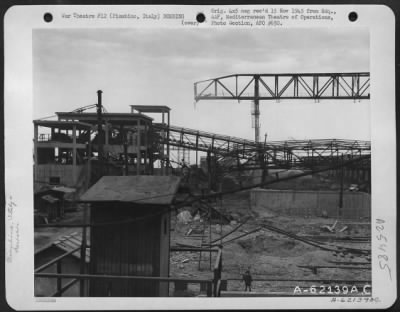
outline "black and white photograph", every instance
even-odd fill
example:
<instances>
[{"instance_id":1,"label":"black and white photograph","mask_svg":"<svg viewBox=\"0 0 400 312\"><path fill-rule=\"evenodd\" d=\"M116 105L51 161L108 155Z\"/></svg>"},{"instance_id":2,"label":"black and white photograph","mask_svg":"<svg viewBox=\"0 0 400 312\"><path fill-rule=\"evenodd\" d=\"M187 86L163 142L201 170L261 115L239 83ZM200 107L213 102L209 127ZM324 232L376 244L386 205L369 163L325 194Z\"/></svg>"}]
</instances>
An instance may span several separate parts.
<instances>
[{"instance_id":1,"label":"black and white photograph","mask_svg":"<svg viewBox=\"0 0 400 312\"><path fill-rule=\"evenodd\" d=\"M174 298L214 297L267 298L325 298L330 304L350 299L353 303L378 301L373 280L374 254L372 243L378 228L383 231L388 220L373 217L376 169L370 164L375 154L373 135L376 123L372 107L374 97L371 27L352 24L318 27L258 27L262 20L239 9L210 9L214 15L222 15L228 21L240 18L250 21L251 27L201 27L202 15L184 18L181 26L138 27L122 23L119 27L33 27L31 34L31 123L24 126L29 129L31 155L24 156L31 165L32 206L29 211L32 228L33 245L28 256L33 259L32 281L34 298L66 297L73 301L75 297ZM337 12L292 10L300 16L333 16ZM181 18L171 10L161 10L158 19ZM90 19L89 14L65 13L62 18ZM157 15L137 14L123 18L156 19ZM379 263L382 274L394 274L394 270ZM18 209L17 204L10 199L7 210ZM272 10L273 20L285 19ZM106 16L119 18L111 9ZM209 13L204 18L212 26Z\"/></svg>"}]
</instances>

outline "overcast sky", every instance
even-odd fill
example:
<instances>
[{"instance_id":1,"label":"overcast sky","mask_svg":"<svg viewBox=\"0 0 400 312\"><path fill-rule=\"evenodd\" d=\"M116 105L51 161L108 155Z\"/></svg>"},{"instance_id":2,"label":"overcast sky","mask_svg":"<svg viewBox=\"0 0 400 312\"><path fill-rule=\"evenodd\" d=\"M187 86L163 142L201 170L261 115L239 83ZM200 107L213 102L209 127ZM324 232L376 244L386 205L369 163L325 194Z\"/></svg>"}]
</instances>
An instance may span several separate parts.
<instances>
[{"instance_id":1,"label":"overcast sky","mask_svg":"<svg viewBox=\"0 0 400 312\"><path fill-rule=\"evenodd\" d=\"M201 101L194 105L193 82L238 73L290 73L313 72L346 72L369 71L369 34L367 29L348 28L338 29L323 28L317 29L272 29L268 30L222 29L86 29L34 30L33 43L34 119L52 115L57 111L68 111L97 102L96 90L103 89L103 103L109 112L129 112L131 104L166 105L172 108L170 124L250 139L254 139L254 131L251 127L251 103L247 101ZM311 100L282 100L279 104L274 101L260 101L261 138L267 131L269 140L335 138L370 139L370 104L368 100L357 102L345 100L321 100L318 104Z\"/></svg>"}]
</instances>

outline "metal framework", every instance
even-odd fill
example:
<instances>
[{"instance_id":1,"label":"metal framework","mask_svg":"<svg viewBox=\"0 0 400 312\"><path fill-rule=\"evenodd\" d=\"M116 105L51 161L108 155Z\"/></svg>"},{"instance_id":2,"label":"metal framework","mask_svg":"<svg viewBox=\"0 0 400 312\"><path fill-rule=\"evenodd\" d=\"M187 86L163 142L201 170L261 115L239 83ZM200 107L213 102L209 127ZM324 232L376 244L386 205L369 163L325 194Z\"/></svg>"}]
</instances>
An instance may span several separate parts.
<instances>
[{"instance_id":1,"label":"metal framework","mask_svg":"<svg viewBox=\"0 0 400 312\"><path fill-rule=\"evenodd\" d=\"M213 270L213 278L207 279L162 277L150 276L115 275L102 275L65 272L62 271L62 261L69 255L80 250L83 247L86 251L86 245L82 244L82 245L57 257L45 264L35 269L34 274L35 278L41 278L56 279L56 290L51 294L47 295L51 297L60 297L69 289L79 281L88 280L94 282L100 280L116 280L123 281L129 280L163 282L174 283L184 283L203 284L206 288L207 296L220 296L220 291L222 267L222 246L218 246L218 249L206 248L181 248L177 251L187 250L196 252L203 251L217 252L215 263ZM47 269L53 266L56 266L56 273L42 272ZM83 289L84 285L82 282L79 287L81 297L85 296ZM84 260L80 259L84 264ZM68 283L64 281L68 279Z\"/></svg>"},{"instance_id":2,"label":"metal framework","mask_svg":"<svg viewBox=\"0 0 400 312\"><path fill-rule=\"evenodd\" d=\"M255 141L260 142L259 129L259 114L260 116L259 103L260 100L301 99L312 99L316 100L323 99L361 100L370 98L370 74L367 72L359 72L357 73L309 73L287 74L236 74L200 81L194 83L194 93L195 101L206 100L249 100L254 101L254 107L252 113L254 119L253 126L255 129Z\"/></svg>"},{"instance_id":3,"label":"metal framework","mask_svg":"<svg viewBox=\"0 0 400 312\"><path fill-rule=\"evenodd\" d=\"M358 73L311 73L289 74L235 74L201 81L194 83L195 97L195 101L204 100L228 99L245 100L266 100L289 99L369 99L370 75L367 71Z\"/></svg>"},{"instance_id":4,"label":"metal framework","mask_svg":"<svg viewBox=\"0 0 400 312\"><path fill-rule=\"evenodd\" d=\"M311 168L323 165L329 165L340 161L343 154L346 159L352 159L362 156L369 156L371 153L371 145L370 141L328 139L316 140L303 140L271 141L264 144L249 140L229 136L206 132L185 128L170 126L168 130L170 134L168 138L158 135L155 140L161 144L169 144L173 146L183 147L187 149L212 153L218 157L244 160L253 164L262 157L266 166L270 168L289 168L293 167L306 168ZM154 130L159 132L167 130L165 125L161 124L154 124Z\"/></svg>"}]
</instances>

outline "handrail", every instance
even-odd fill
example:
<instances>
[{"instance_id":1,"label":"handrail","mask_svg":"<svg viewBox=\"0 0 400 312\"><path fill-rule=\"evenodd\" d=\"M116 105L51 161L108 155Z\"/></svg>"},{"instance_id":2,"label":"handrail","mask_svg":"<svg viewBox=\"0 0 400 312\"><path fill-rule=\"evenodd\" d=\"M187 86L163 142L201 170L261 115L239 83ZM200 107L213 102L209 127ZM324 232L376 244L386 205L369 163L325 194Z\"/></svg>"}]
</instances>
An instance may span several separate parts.
<instances>
[{"instance_id":1,"label":"handrail","mask_svg":"<svg viewBox=\"0 0 400 312\"><path fill-rule=\"evenodd\" d=\"M57 291L51 295L52 297L61 296L63 292L64 292L80 280L87 279L89 280L94 279L108 279L131 280L146 280L162 282L173 282L194 283L205 284L207 285L206 289L208 298L212 296L212 290L213 280L209 279L196 279L178 278L164 277L142 276L131 276L109 275L81 274L56 273L35 273L35 278L57 278L59 281L63 278L72 278L73 280L69 282L61 288L62 287L58 287Z\"/></svg>"},{"instance_id":2,"label":"handrail","mask_svg":"<svg viewBox=\"0 0 400 312\"><path fill-rule=\"evenodd\" d=\"M328 284L337 283L349 283L347 284L360 283L364 284L367 283L371 283L371 280L365 279L356 280L342 279L330 279L326 278L326 279L322 278L318 279L296 279L274 278L270 278L266 277L264 278L252 278L252 281L271 282L294 282L315 283L324 283ZM243 281L243 278L228 278L225 280L230 281Z\"/></svg>"},{"instance_id":3,"label":"handrail","mask_svg":"<svg viewBox=\"0 0 400 312\"><path fill-rule=\"evenodd\" d=\"M35 278L65 278L88 279L111 279L134 280L150 280L164 282L176 282L199 283L208 283L212 281L209 279L196 279L178 278L166 277L144 276L138 276L116 275L110 275L88 274L78 274L64 273L60 274L54 273L35 273Z\"/></svg>"}]
</instances>

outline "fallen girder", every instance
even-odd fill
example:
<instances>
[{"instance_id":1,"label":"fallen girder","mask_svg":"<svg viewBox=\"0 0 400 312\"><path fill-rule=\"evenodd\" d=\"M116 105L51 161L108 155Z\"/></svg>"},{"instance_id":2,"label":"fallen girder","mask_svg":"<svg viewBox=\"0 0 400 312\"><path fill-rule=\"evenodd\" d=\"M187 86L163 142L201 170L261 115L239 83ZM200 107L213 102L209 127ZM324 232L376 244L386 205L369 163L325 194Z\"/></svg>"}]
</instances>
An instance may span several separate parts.
<instances>
[{"instance_id":1,"label":"fallen girder","mask_svg":"<svg viewBox=\"0 0 400 312\"><path fill-rule=\"evenodd\" d=\"M360 255L370 255L371 251L366 249L362 249L342 246L335 245L304 238L295 234L281 229L270 225L263 224L261 227L267 230L275 232L288 237L302 242L321 249L326 251L339 252L343 252L355 254Z\"/></svg>"}]
</instances>

